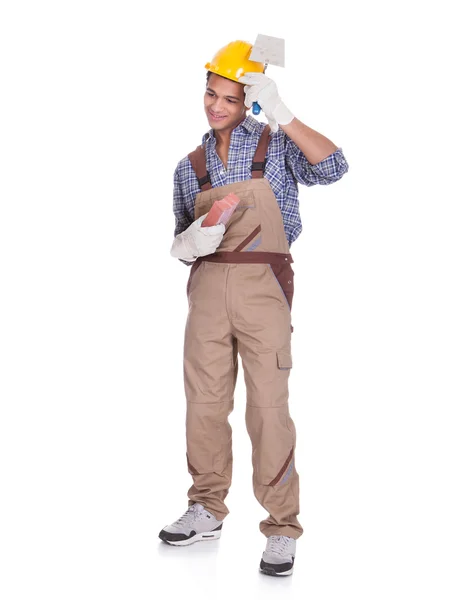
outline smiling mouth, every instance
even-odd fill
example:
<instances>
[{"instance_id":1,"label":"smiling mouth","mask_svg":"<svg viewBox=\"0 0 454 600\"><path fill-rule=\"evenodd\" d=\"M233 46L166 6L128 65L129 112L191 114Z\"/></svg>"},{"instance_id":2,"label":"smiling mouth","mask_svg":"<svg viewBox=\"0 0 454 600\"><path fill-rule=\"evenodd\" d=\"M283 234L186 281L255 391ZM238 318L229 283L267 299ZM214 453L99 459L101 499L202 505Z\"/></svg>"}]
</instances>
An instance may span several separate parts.
<instances>
[{"instance_id":1,"label":"smiling mouth","mask_svg":"<svg viewBox=\"0 0 454 600\"><path fill-rule=\"evenodd\" d=\"M213 118L215 120L221 120L227 117L224 115L216 115L210 110L208 110L208 112L211 118Z\"/></svg>"}]
</instances>

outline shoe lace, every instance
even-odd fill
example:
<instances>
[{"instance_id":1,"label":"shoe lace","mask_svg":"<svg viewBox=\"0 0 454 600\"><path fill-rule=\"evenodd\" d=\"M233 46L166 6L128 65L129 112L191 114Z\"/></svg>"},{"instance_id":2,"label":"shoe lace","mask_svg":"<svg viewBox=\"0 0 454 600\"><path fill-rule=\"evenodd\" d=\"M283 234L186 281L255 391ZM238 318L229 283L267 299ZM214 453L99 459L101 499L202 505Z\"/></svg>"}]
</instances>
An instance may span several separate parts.
<instances>
[{"instance_id":1,"label":"shoe lace","mask_svg":"<svg viewBox=\"0 0 454 600\"><path fill-rule=\"evenodd\" d=\"M268 545L267 551L273 553L283 556L287 553L287 549L289 544L290 538L286 536L270 536L269 540Z\"/></svg>"},{"instance_id":2,"label":"shoe lace","mask_svg":"<svg viewBox=\"0 0 454 600\"><path fill-rule=\"evenodd\" d=\"M183 526L189 523L199 519L201 515L201 510L195 505L191 505L187 510L178 520L173 523L173 526Z\"/></svg>"}]
</instances>

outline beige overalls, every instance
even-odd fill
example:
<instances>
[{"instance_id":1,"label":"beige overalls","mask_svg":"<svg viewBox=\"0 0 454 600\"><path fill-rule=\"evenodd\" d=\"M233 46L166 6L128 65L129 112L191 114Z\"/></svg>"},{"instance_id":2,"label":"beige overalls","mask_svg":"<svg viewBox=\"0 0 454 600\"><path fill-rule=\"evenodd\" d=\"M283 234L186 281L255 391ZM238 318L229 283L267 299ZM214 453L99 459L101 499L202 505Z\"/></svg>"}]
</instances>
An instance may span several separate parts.
<instances>
[{"instance_id":1,"label":"beige overalls","mask_svg":"<svg viewBox=\"0 0 454 600\"><path fill-rule=\"evenodd\" d=\"M298 538L304 532L297 518L299 511L299 478L295 466L296 431L288 408L288 378L292 367L291 344L291 307L293 292L292 260L278 203L268 181L263 175L270 133L267 125L260 139L252 166L252 179L212 189L207 172L204 146L199 146L189 157L202 189L195 200L195 219L208 212L214 202L233 191L241 200L227 227L221 244L214 254L200 258L192 266L187 288L189 306L184 345L184 376L187 405L186 427L188 468L194 482L188 493L189 505L199 502L221 521L229 512L224 502L231 484L232 468L232 438L228 417L233 409L237 369L237 354L241 355L247 392L246 425L252 444L253 486L255 497L270 515L260 523L260 529L265 536L282 535Z\"/></svg>"}]
</instances>

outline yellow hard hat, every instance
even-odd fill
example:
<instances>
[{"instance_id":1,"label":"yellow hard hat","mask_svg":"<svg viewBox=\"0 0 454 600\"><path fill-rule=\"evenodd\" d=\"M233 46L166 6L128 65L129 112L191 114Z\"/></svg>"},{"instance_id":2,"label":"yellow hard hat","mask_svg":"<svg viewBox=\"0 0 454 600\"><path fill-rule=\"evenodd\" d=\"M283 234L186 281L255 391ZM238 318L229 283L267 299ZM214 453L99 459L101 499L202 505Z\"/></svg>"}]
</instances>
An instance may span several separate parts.
<instances>
[{"instance_id":1,"label":"yellow hard hat","mask_svg":"<svg viewBox=\"0 0 454 600\"><path fill-rule=\"evenodd\" d=\"M256 72L263 73L265 68L265 64L249 60L249 57L251 53L252 45L244 41L238 40L228 44L217 52L211 62L206 63L205 67L208 71L229 79L236 81L247 72Z\"/></svg>"}]
</instances>

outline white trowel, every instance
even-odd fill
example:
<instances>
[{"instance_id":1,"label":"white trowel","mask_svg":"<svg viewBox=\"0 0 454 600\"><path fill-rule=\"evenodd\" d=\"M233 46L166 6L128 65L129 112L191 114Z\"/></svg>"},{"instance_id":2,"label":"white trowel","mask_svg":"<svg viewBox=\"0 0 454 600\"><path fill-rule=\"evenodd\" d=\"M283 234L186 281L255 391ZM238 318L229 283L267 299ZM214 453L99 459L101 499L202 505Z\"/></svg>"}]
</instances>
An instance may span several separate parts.
<instances>
[{"instance_id":1,"label":"white trowel","mask_svg":"<svg viewBox=\"0 0 454 600\"><path fill-rule=\"evenodd\" d=\"M249 60L256 62L264 63L264 73L269 63L270 64L281 67L285 67L285 39L259 34L251 51ZM252 111L254 115L258 115L260 113L261 109L258 103L254 101Z\"/></svg>"}]
</instances>

